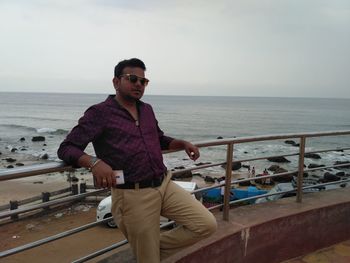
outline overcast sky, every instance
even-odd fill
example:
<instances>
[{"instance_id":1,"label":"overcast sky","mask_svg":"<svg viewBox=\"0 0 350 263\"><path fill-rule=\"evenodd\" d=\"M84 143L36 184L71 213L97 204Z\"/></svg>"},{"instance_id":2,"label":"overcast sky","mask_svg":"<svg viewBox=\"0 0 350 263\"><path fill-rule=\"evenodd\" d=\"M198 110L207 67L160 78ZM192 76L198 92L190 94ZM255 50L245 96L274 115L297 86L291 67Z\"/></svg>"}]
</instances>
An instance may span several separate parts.
<instances>
[{"instance_id":1,"label":"overcast sky","mask_svg":"<svg viewBox=\"0 0 350 263\"><path fill-rule=\"evenodd\" d=\"M0 0L0 91L55 92L96 93L113 93L112 80L114 64L123 59L137 57L143 60L147 67L146 76L151 80L145 94L176 95L306 97L327 97L350 98L350 1L346 0L221 0L146 1L116 0L67 0Z\"/></svg>"}]
</instances>

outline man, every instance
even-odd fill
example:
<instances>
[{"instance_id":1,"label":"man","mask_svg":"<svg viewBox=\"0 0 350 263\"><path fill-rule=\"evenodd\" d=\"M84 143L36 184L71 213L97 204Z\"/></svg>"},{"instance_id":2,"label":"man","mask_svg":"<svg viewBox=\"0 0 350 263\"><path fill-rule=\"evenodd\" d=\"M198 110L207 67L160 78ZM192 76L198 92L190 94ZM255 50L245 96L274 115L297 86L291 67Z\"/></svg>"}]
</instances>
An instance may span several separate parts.
<instances>
[{"instance_id":1,"label":"man","mask_svg":"<svg viewBox=\"0 0 350 263\"><path fill-rule=\"evenodd\" d=\"M91 168L96 187L112 187L112 213L120 229L127 238L136 257L138 262L146 262L155 263L213 233L216 229L216 222L214 217L201 203L194 199L191 195L171 181L171 175L167 170L163 163L161 150L169 150L184 149L191 160L196 160L200 156L198 148L189 142L172 138L164 135L158 124L151 106L140 100L149 81L145 76L146 67L141 60L135 58L119 62L114 71L113 85L116 91L116 96L110 96L102 103L91 106L59 147L58 156L67 163L82 167ZM179 226L160 235L159 222L161 215L176 221ZM86 154L84 150L89 142L93 143L96 157Z\"/></svg>"}]
</instances>

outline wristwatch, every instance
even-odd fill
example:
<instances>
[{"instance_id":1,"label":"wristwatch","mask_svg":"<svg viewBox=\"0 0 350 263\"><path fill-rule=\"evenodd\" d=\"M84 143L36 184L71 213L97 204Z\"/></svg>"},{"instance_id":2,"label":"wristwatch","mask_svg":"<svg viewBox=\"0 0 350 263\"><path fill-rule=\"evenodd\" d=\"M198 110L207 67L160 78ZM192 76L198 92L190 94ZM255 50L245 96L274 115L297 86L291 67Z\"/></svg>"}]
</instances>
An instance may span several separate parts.
<instances>
[{"instance_id":1,"label":"wristwatch","mask_svg":"<svg viewBox=\"0 0 350 263\"><path fill-rule=\"evenodd\" d=\"M93 167L100 161L102 160L97 158L98 157L92 156L90 159L90 164L89 168L91 171Z\"/></svg>"}]
</instances>

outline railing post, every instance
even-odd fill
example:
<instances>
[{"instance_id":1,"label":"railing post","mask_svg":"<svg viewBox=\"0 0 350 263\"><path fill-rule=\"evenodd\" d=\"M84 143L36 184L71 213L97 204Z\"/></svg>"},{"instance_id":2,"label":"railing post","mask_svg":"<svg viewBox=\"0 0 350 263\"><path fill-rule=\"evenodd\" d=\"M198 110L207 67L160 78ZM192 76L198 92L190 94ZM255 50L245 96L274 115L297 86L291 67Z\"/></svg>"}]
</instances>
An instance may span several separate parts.
<instances>
[{"instance_id":1,"label":"railing post","mask_svg":"<svg viewBox=\"0 0 350 263\"><path fill-rule=\"evenodd\" d=\"M71 178L72 182L71 189L72 187L72 193L73 195L77 195L79 193L78 190L78 183L79 179L75 177L73 177Z\"/></svg>"},{"instance_id":2,"label":"railing post","mask_svg":"<svg viewBox=\"0 0 350 263\"><path fill-rule=\"evenodd\" d=\"M48 192L42 192L42 202L46 202L50 201L50 193Z\"/></svg>"},{"instance_id":3,"label":"railing post","mask_svg":"<svg viewBox=\"0 0 350 263\"><path fill-rule=\"evenodd\" d=\"M232 172L233 152L233 143L229 143L227 146L227 152L226 167L225 186L224 199L223 216L223 220L228 221L229 219L229 214L230 204L229 206L230 198L231 182Z\"/></svg>"},{"instance_id":4,"label":"railing post","mask_svg":"<svg viewBox=\"0 0 350 263\"><path fill-rule=\"evenodd\" d=\"M86 188L86 182L84 181L85 182L81 182L80 185L80 193L85 193L86 191L87 186Z\"/></svg>"},{"instance_id":5,"label":"railing post","mask_svg":"<svg viewBox=\"0 0 350 263\"><path fill-rule=\"evenodd\" d=\"M303 137L300 137L299 156L298 167L297 189L297 197L296 201L300 203L302 202L302 193L303 181L304 167L304 163L305 145L305 136L301 136Z\"/></svg>"},{"instance_id":6,"label":"railing post","mask_svg":"<svg viewBox=\"0 0 350 263\"><path fill-rule=\"evenodd\" d=\"M18 201L10 201L10 210L14 210L18 208ZM18 214L14 214L16 215L12 215L11 218L13 220L17 220L18 218Z\"/></svg>"}]
</instances>

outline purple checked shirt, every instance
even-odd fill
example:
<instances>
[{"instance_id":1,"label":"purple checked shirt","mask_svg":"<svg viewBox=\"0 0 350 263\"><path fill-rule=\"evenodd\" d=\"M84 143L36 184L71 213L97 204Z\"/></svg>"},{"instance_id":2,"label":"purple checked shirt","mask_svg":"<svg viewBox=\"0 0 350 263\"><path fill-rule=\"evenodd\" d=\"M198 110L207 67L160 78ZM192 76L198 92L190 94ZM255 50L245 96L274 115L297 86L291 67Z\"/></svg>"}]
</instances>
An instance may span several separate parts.
<instances>
[{"instance_id":1,"label":"purple checked shirt","mask_svg":"<svg viewBox=\"0 0 350 263\"><path fill-rule=\"evenodd\" d=\"M58 157L67 163L78 166L78 159L84 154L84 150L91 141L97 157L101 159L112 167L113 170L123 170L125 181L132 182L137 182L148 179L158 178L167 171L163 161L161 150L167 150L173 138L165 136L163 132L159 127L152 108L149 104L139 101L139 125L137 126L135 121L129 112L118 104L113 95L110 95L104 102L91 106L79 120L78 125L74 127L61 144L58 150Z\"/></svg>"}]
</instances>

